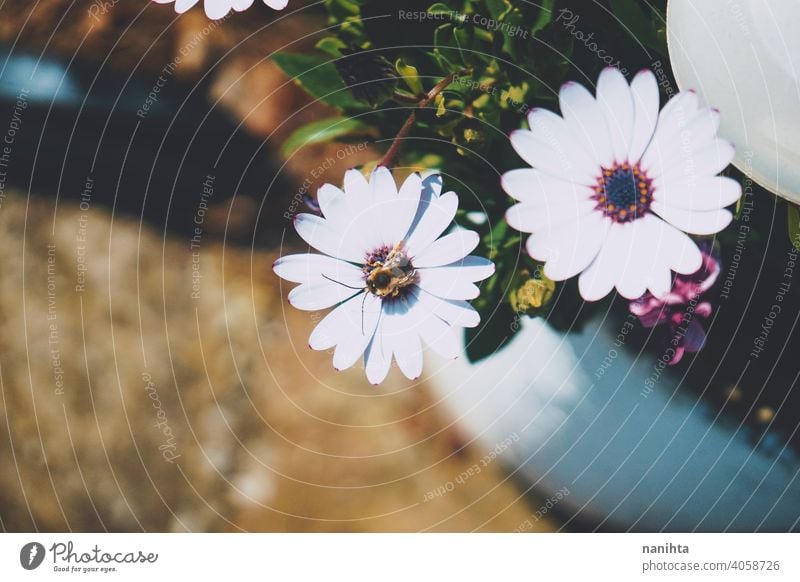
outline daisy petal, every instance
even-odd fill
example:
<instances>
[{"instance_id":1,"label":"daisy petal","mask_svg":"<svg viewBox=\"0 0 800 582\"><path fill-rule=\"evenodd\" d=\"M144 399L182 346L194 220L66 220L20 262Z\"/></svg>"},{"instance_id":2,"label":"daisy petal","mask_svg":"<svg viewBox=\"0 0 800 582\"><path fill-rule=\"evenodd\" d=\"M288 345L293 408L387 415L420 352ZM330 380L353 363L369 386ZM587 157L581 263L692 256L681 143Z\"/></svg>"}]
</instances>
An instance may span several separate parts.
<instances>
[{"instance_id":1,"label":"daisy petal","mask_svg":"<svg viewBox=\"0 0 800 582\"><path fill-rule=\"evenodd\" d=\"M352 329L350 335L336 346L332 362L335 369L341 371L349 368L355 364L364 353L368 344L372 341L379 320L380 306L370 312L368 307L369 299L367 299L363 320L362 328ZM360 296L353 299L361 301Z\"/></svg>"},{"instance_id":2,"label":"daisy petal","mask_svg":"<svg viewBox=\"0 0 800 582\"><path fill-rule=\"evenodd\" d=\"M654 191L654 199L668 206L674 206L688 210L701 211L717 210L731 205L741 197L742 189L740 183L732 178L719 176L701 177L691 183L687 180L668 180L663 177L653 181Z\"/></svg>"},{"instance_id":3,"label":"daisy petal","mask_svg":"<svg viewBox=\"0 0 800 582\"><path fill-rule=\"evenodd\" d=\"M370 193L370 186L363 174L358 169L350 169L345 172L344 179L344 190L346 194L352 210L358 210L367 207L371 204Z\"/></svg>"},{"instance_id":4,"label":"daisy petal","mask_svg":"<svg viewBox=\"0 0 800 582\"><path fill-rule=\"evenodd\" d=\"M637 299L646 293L648 283L652 280L662 283L658 276L663 277L665 272L669 275L669 266L653 259L658 255L653 252L653 245L659 243L657 231L652 226L652 222L659 220L649 215L631 223L626 227L627 247L624 256L618 257L622 264L622 268L617 281L616 287L620 295L628 299Z\"/></svg>"},{"instance_id":5,"label":"daisy petal","mask_svg":"<svg viewBox=\"0 0 800 582\"><path fill-rule=\"evenodd\" d=\"M554 189L561 190L568 190L573 184L531 168L512 169L501 176L501 184L503 189L508 195L517 200L523 202L533 202L541 199L542 195L541 193L550 191ZM536 193L540 193L537 197Z\"/></svg>"},{"instance_id":6,"label":"daisy petal","mask_svg":"<svg viewBox=\"0 0 800 582\"><path fill-rule=\"evenodd\" d=\"M480 321L480 317L477 311L466 301L452 300L446 300L435 296L419 288L415 293L420 307L440 318L451 325L471 328L477 326Z\"/></svg>"},{"instance_id":7,"label":"daisy petal","mask_svg":"<svg viewBox=\"0 0 800 582\"><path fill-rule=\"evenodd\" d=\"M338 306L325 316L313 330L309 339L309 346L315 350L325 350L344 343L358 343L359 338L363 338L360 354L364 351L367 342L374 332L381 307L381 301L374 296L367 293L361 293Z\"/></svg>"},{"instance_id":8,"label":"daisy petal","mask_svg":"<svg viewBox=\"0 0 800 582\"><path fill-rule=\"evenodd\" d=\"M205 0L204 4L205 12L208 18L215 20L224 17L231 10L231 5L229 0Z\"/></svg>"},{"instance_id":9,"label":"daisy petal","mask_svg":"<svg viewBox=\"0 0 800 582\"><path fill-rule=\"evenodd\" d=\"M426 325L420 328L420 336L422 340L430 349L444 358L453 359L457 358L462 352L462 333L461 328L454 327L437 318L433 318L428 321Z\"/></svg>"},{"instance_id":10,"label":"daisy petal","mask_svg":"<svg viewBox=\"0 0 800 582\"><path fill-rule=\"evenodd\" d=\"M330 184L324 184L318 189L317 198L323 216L328 220L341 224L345 223L350 217L348 201L344 192L340 189Z\"/></svg>"},{"instance_id":11,"label":"daisy petal","mask_svg":"<svg viewBox=\"0 0 800 582\"><path fill-rule=\"evenodd\" d=\"M593 213L597 203L581 196L567 196L550 204L550 198L542 204L524 202L513 206L506 211L506 220L510 226L522 232L533 232L537 233L543 230L553 230L562 225L576 223Z\"/></svg>"},{"instance_id":12,"label":"daisy petal","mask_svg":"<svg viewBox=\"0 0 800 582\"><path fill-rule=\"evenodd\" d=\"M281 10L285 8L288 4L288 0L263 0L266 5L276 10Z\"/></svg>"},{"instance_id":13,"label":"daisy petal","mask_svg":"<svg viewBox=\"0 0 800 582\"><path fill-rule=\"evenodd\" d=\"M391 351L402 373L408 378L413 380L421 375L423 362L422 349L418 331L424 324L423 318L424 313L416 304L412 305L407 302L396 302L387 309L386 320L381 333L386 351Z\"/></svg>"},{"instance_id":14,"label":"daisy petal","mask_svg":"<svg viewBox=\"0 0 800 582\"><path fill-rule=\"evenodd\" d=\"M634 105L630 88L625 78L619 70L611 66L602 71L598 79L597 88L597 101L603 111L610 134L612 149L615 161L621 163L627 160L633 131L634 113Z\"/></svg>"},{"instance_id":15,"label":"daisy petal","mask_svg":"<svg viewBox=\"0 0 800 582\"><path fill-rule=\"evenodd\" d=\"M651 206L652 210L667 222L687 233L699 235L708 235L717 233L726 227L732 221L732 214L727 210L716 210L701 212L694 211L667 205L654 201Z\"/></svg>"},{"instance_id":16,"label":"daisy petal","mask_svg":"<svg viewBox=\"0 0 800 582\"><path fill-rule=\"evenodd\" d=\"M387 317L383 317L379 323L375 334L367 346L365 354L365 365L367 378L370 383L377 385L381 383L387 377L391 364L392 351L385 346L383 329Z\"/></svg>"},{"instance_id":17,"label":"daisy petal","mask_svg":"<svg viewBox=\"0 0 800 582\"><path fill-rule=\"evenodd\" d=\"M634 164L638 162L653 136L658 118L659 96L657 81L654 74L649 70L640 71L634 78L630 86L634 104L634 118L633 133L627 159Z\"/></svg>"},{"instance_id":18,"label":"daisy petal","mask_svg":"<svg viewBox=\"0 0 800 582\"><path fill-rule=\"evenodd\" d=\"M386 234L388 241L398 241L404 239L407 235L417 212L419 206L422 187L422 179L419 173L415 172L408 176L402 185L395 200L390 203L391 220L390 222L391 226L386 230Z\"/></svg>"},{"instance_id":19,"label":"daisy petal","mask_svg":"<svg viewBox=\"0 0 800 582\"><path fill-rule=\"evenodd\" d=\"M659 176L663 168L664 161L669 159L673 153L676 143L680 145L680 133L695 115L698 107L698 100L696 94L691 91L684 91L669 100L660 113L652 139L646 148L640 162L640 166L651 178Z\"/></svg>"},{"instance_id":20,"label":"daisy petal","mask_svg":"<svg viewBox=\"0 0 800 582\"><path fill-rule=\"evenodd\" d=\"M535 108L528 114L528 122L531 132L535 138L546 144L554 151L558 153L561 157L573 159L581 168L586 168L592 176L600 174L600 167L583 148L562 117L545 109Z\"/></svg>"},{"instance_id":21,"label":"daisy petal","mask_svg":"<svg viewBox=\"0 0 800 582\"><path fill-rule=\"evenodd\" d=\"M412 228L407 236L406 243L406 249L410 256L414 256L425 249L439 237L451 224L455 216L458 206L458 196L453 192L449 192L439 197L434 199L429 203L426 211Z\"/></svg>"},{"instance_id":22,"label":"daisy petal","mask_svg":"<svg viewBox=\"0 0 800 582\"><path fill-rule=\"evenodd\" d=\"M595 301L603 298L613 289L621 273L621 264L620 257L624 257L627 252L627 239L625 225L614 223L609 228L606 240L594 260L587 269L582 272L579 278L579 292L586 301Z\"/></svg>"},{"instance_id":23,"label":"daisy petal","mask_svg":"<svg viewBox=\"0 0 800 582\"><path fill-rule=\"evenodd\" d=\"M542 140L534 135L531 131L523 130L514 130L510 136L511 144L520 157L532 166L552 176L568 181L592 186L596 181L597 175L594 167L583 163L567 152L554 149L553 144Z\"/></svg>"},{"instance_id":24,"label":"daisy petal","mask_svg":"<svg viewBox=\"0 0 800 582\"><path fill-rule=\"evenodd\" d=\"M685 233L679 230L667 222L654 217L650 224L654 232L658 231L653 237L654 244L653 248L654 260L665 263L674 271L681 274L693 274L702 266L702 254L693 240Z\"/></svg>"},{"instance_id":25,"label":"daisy petal","mask_svg":"<svg viewBox=\"0 0 800 582\"><path fill-rule=\"evenodd\" d=\"M670 172L678 174L684 169L687 174L692 176L706 172L698 170L695 158L699 153L713 143L720 121L720 114L714 109L704 109L697 112L675 139L681 140L674 144L671 150L664 152L657 161L651 162L650 171L653 177L660 176Z\"/></svg>"},{"instance_id":26,"label":"daisy petal","mask_svg":"<svg viewBox=\"0 0 800 582\"><path fill-rule=\"evenodd\" d=\"M567 229L555 229L547 239L547 244L552 247L544 252L548 258L543 271L547 277L555 281L562 281L574 276L581 272L595 259L605 239L611 221L598 213L593 213L579 223L575 232Z\"/></svg>"},{"instance_id":27,"label":"daisy petal","mask_svg":"<svg viewBox=\"0 0 800 582\"><path fill-rule=\"evenodd\" d=\"M476 232L467 230L460 230L440 238L412 258L413 265L418 268L443 266L462 259L478 246L480 238Z\"/></svg>"},{"instance_id":28,"label":"daisy petal","mask_svg":"<svg viewBox=\"0 0 800 582\"><path fill-rule=\"evenodd\" d=\"M692 153L690 157L684 160L679 157L675 163L666 166L662 175L665 180L673 180L682 178L688 180L696 180L701 176L711 176L717 174L727 167L734 158L735 149L727 140L716 138L697 151Z\"/></svg>"},{"instance_id":29,"label":"daisy petal","mask_svg":"<svg viewBox=\"0 0 800 582\"><path fill-rule=\"evenodd\" d=\"M296 216L294 220L295 228L300 237L312 247L321 252L330 256L353 262L364 261L364 248L352 237L343 236L342 232L332 226L330 222L320 217L304 213Z\"/></svg>"},{"instance_id":30,"label":"daisy petal","mask_svg":"<svg viewBox=\"0 0 800 582\"><path fill-rule=\"evenodd\" d=\"M177 0L175 3L175 9L177 13L181 14L187 11L195 5L197 4L198 0ZM174 0L168 0L169 4Z\"/></svg>"},{"instance_id":31,"label":"daisy petal","mask_svg":"<svg viewBox=\"0 0 800 582\"><path fill-rule=\"evenodd\" d=\"M608 128L602 110L597 102L587 89L581 85L573 82L567 82L560 88L559 99L561 112L567 124L579 142L583 144L591 158L603 167L610 167L613 162L613 154Z\"/></svg>"},{"instance_id":32,"label":"daisy petal","mask_svg":"<svg viewBox=\"0 0 800 582\"><path fill-rule=\"evenodd\" d=\"M288 299L290 304L297 309L309 311L324 309L328 308L354 296L358 291L333 283L325 281L320 283L310 283L302 284L296 287L289 292Z\"/></svg>"},{"instance_id":33,"label":"daisy petal","mask_svg":"<svg viewBox=\"0 0 800 582\"><path fill-rule=\"evenodd\" d=\"M280 257L273 265L273 270L278 276L288 281L299 283L321 282L325 281L332 282L337 282L345 286L364 288L364 275L361 269L349 263L328 256L308 253Z\"/></svg>"}]
</instances>

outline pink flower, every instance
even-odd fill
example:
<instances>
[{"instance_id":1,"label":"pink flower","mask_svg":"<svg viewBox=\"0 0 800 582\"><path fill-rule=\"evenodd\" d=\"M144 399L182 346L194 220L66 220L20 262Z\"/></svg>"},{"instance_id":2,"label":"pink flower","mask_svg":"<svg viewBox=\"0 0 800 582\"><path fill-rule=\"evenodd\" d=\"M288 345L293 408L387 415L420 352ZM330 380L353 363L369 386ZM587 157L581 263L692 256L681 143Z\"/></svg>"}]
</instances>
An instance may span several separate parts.
<instances>
[{"instance_id":1,"label":"pink flower","mask_svg":"<svg viewBox=\"0 0 800 582\"><path fill-rule=\"evenodd\" d=\"M701 350L707 333L697 317L708 320L714 308L710 302L701 300L703 295L714 285L720 271L720 263L710 244L700 243L702 259L701 268L693 274L676 276L671 291L665 296L658 298L648 293L630 303L629 308L630 312L638 317L643 327L650 328L664 324L668 325L671 333L671 345L674 353L668 363L674 365L680 362L685 352L693 353Z\"/></svg>"}]
</instances>

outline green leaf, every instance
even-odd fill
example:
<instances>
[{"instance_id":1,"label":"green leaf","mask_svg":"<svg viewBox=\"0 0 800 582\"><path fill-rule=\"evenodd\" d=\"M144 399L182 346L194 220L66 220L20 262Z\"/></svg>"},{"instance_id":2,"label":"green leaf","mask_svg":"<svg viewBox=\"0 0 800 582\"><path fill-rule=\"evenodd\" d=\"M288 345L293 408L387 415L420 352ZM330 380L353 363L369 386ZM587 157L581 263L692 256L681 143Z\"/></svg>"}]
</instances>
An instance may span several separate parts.
<instances>
[{"instance_id":1,"label":"green leaf","mask_svg":"<svg viewBox=\"0 0 800 582\"><path fill-rule=\"evenodd\" d=\"M788 233L790 241L796 249L800 250L800 208L799 208L793 204L787 202Z\"/></svg>"},{"instance_id":2,"label":"green leaf","mask_svg":"<svg viewBox=\"0 0 800 582\"><path fill-rule=\"evenodd\" d=\"M491 17L494 19L500 20L504 14L512 8L509 0L486 0L487 9Z\"/></svg>"},{"instance_id":3,"label":"green leaf","mask_svg":"<svg viewBox=\"0 0 800 582\"><path fill-rule=\"evenodd\" d=\"M368 107L365 103L355 98L346 87L333 63L327 59L315 56L286 53L278 53L273 56L274 61L282 71L290 77L311 96L339 109L362 110Z\"/></svg>"},{"instance_id":4,"label":"green leaf","mask_svg":"<svg viewBox=\"0 0 800 582\"><path fill-rule=\"evenodd\" d=\"M281 147L281 154L287 158L303 147L314 144L327 142L346 137L358 135L377 137L377 130L356 119L338 116L312 122L300 127L287 138Z\"/></svg>"},{"instance_id":5,"label":"green leaf","mask_svg":"<svg viewBox=\"0 0 800 582\"><path fill-rule=\"evenodd\" d=\"M555 0L542 0L540 6L540 11L536 20L531 29L531 34L535 36L539 32L543 29L552 21L553 15L553 11Z\"/></svg>"},{"instance_id":6,"label":"green leaf","mask_svg":"<svg viewBox=\"0 0 800 582\"><path fill-rule=\"evenodd\" d=\"M329 36L322 39L316 43L315 47L319 50L335 58L342 56L341 49L348 47L343 41L335 37Z\"/></svg>"},{"instance_id":7,"label":"green leaf","mask_svg":"<svg viewBox=\"0 0 800 582\"><path fill-rule=\"evenodd\" d=\"M470 362L475 362L491 355L501 350L519 329L521 316L514 313L505 301L498 304L488 306L481 314L481 324L475 328L466 329L466 353Z\"/></svg>"},{"instance_id":8,"label":"green leaf","mask_svg":"<svg viewBox=\"0 0 800 582\"><path fill-rule=\"evenodd\" d=\"M622 22L624 30L637 41L666 57L667 49L665 42L659 36L653 26L650 18L647 12L638 3L627 0L610 0L610 5L614 14Z\"/></svg>"},{"instance_id":9,"label":"green leaf","mask_svg":"<svg viewBox=\"0 0 800 582\"><path fill-rule=\"evenodd\" d=\"M395 64L396 69L401 76L408 87L416 95L424 94L424 89L421 82L417 68L411 65L406 64L402 59L398 59Z\"/></svg>"}]
</instances>

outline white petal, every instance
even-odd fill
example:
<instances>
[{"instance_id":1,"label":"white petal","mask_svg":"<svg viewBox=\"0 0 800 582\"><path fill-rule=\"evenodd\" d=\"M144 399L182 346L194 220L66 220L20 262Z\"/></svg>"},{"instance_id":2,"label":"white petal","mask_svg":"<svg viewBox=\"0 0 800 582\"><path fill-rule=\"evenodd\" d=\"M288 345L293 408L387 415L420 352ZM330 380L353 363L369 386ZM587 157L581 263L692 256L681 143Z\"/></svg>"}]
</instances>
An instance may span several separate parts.
<instances>
[{"instance_id":1,"label":"white petal","mask_svg":"<svg viewBox=\"0 0 800 582\"><path fill-rule=\"evenodd\" d=\"M562 227L567 227L578 222L591 214L595 213L596 202L586 199L582 196L566 196L557 201L554 197L547 198L543 204L524 202L510 207L506 213L506 220L510 226L523 232L532 232L537 233L544 230L550 231Z\"/></svg>"},{"instance_id":2,"label":"white petal","mask_svg":"<svg viewBox=\"0 0 800 582\"><path fill-rule=\"evenodd\" d=\"M429 269L422 269L417 271L418 277L417 284L421 289L441 298L448 299L456 299L465 300L474 299L479 296L480 292L479 288L467 277L463 276L459 277L450 269L433 268Z\"/></svg>"},{"instance_id":3,"label":"white petal","mask_svg":"<svg viewBox=\"0 0 800 582\"><path fill-rule=\"evenodd\" d=\"M340 189L330 184L324 184L318 189L317 198L323 216L328 220L339 225L346 224L350 217L350 212L347 198L344 192Z\"/></svg>"},{"instance_id":4,"label":"white petal","mask_svg":"<svg viewBox=\"0 0 800 582\"><path fill-rule=\"evenodd\" d=\"M417 269L418 281L418 287L440 298L462 300L473 299L479 295L479 288L472 283L485 279L494 273L495 267L491 261L482 257L468 256L462 260L443 267Z\"/></svg>"},{"instance_id":5,"label":"white petal","mask_svg":"<svg viewBox=\"0 0 800 582\"><path fill-rule=\"evenodd\" d=\"M624 229L627 240L626 248L618 258L622 266L616 285L618 292L627 299L636 299L640 297L646 292L647 286L653 278L653 274L663 273L664 269L669 273L669 267L654 260L653 248L658 242L658 235L650 226L651 221L656 220L652 215L648 215L632 222Z\"/></svg>"},{"instance_id":6,"label":"white petal","mask_svg":"<svg viewBox=\"0 0 800 582\"><path fill-rule=\"evenodd\" d=\"M536 139L544 143L562 158L570 159L576 166L587 169L592 176L600 174L601 168L582 146L562 117L550 111L534 107L528 115L528 122L531 132Z\"/></svg>"},{"instance_id":7,"label":"white petal","mask_svg":"<svg viewBox=\"0 0 800 582\"><path fill-rule=\"evenodd\" d=\"M543 206L567 204L571 204L575 201L589 199L594 192L589 187L569 182L549 175L535 169L523 168L510 171L501 176L501 184L504 190L512 197L522 202L529 202L538 204Z\"/></svg>"},{"instance_id":8,"label":"white petal","mask_svg":"<svg viewBox=\"0 0 800 582\"><path fill-rule=\"evenodd\" d=\"M495 266L493 262L483 257L471 255L448 265L423 270L429 271L434 269L442 271L452 272L453 276L464 277L471 281L475 282L483 280L494 274Z\"/></svg>"},{"instance_id":9,"label":"white petal","mask_svg":"<svg viewBox=\"0 0 800 582\"><path fill-rule=\"evenodd\" d=\"M702 266L702 255L696 244L686 233L682 232L670 224L662 220L655 220L651 222L653 230L658 229L660 233L657 238L659 243L654 252L662 257L671 269L681 274L690 274L695 272Z\"/></svg>"},{"instance_id":10,"label":"white petal","mask_svg":"<svg viewBox=\"0 0 800 582\"><path fill-rule=\"evenodd\" d=\"M406 302L394 302L387 311L385 323L381 331L383 344L387 351L391 350L402 373L408 378L413 380L421 376L423 363L422 348L418 330L428 321L423 321L424 311L419 310L417 305Z\"/></svg>"},{"instance_id":11,"label":"white petal","mask_svg":"<svg viewBox=\"0 0 800 582\"><path fill-rule=\"evenodd\" d=\"M369 382L376 385L381 383L386 377L390 369L392 353L390 348L386 346L383 340L383 328L385 324L386 317L384 316L378 324L375 334L366 349L365 358L366 375Z\"/></svg>"},{"instance_id":12,"label":"white petal","mask_svg":"<svg viewBox=\"0 0 800 582\"><path fill-rule=\"evenodd\" d=\"M701 177L716 175L728 166L736 153L734 147L725 140L717 138L708 143L703 147L695 152L691 152L690 156L686 159L679 158L666 166L662 175L665 180L674 180L682 178L690 181L697 180Z\"/></svg>"},{"instance_id":13,"label":"white petal","mask_svg":"<svg viewBox=\"0 0 800 582\"><path fill-rule=\"evenodd\" d=\"M175 9L178 14L183 13L187 11L195 5L197 4L198 0L177 0L175 3Z\"/></svg>"},{"instance_id":14,"label":"white petal","mask_svg":"<svg viewBox=\"0 0 800 582\"><path fill-rule=\"evenodd\" d=\"M338 230L329 222L318 216L303 213L295 216L294 224L299 235L312 247L321 252L331 256L353 262L363 262L366 250L353 236L347 236L348 232L342 232Z\"/></svg>"},{"instance_id":15,"label":"white petal","mask_svg":"<svg viewBox=\"0 0 800 582\"><path fill-rule=\"evenodd\" d=\"M585 188L544 173L532 168L522 168L509 171L501 176L501 184L505 192L510 196L522 202L532 202L541 201L544 196L551 192L558 197L561 192L570 192L578 188Z\"/></svg>"},{"instance_id":16,"label":"white petal","mask_svg":"<svg viewBox=\"0 0 800 582\"><path fill-rule=\"evenodd\" d=\"M336 350L333 354L333 367L338 370L345 370L357 362L366 349L373 337L382 313L382 301L368 292L363 295L359 295L347 302L353 306L348 310L347 323L342 341L337 342Z\"/></svg>"},{"instance_id":17,"label":"white petal","mask_svg":"<svg viewBox=\"0 0 800 582\"><path fill-rule=\"evenodd\" d=\"M363 271L350 263L324 255L305 253L280 257L273 265L273 270L278 276L288 281L299 283L320 282L338 282L345 286L356 287L364 287Z\"/></svg>"},{"instance_id":18,"label":"white petal","mask_svg":"<svg viewBox=\"0 0 800 582\"><path fill-rule=\"evenodd\" d=\"M243 11L252 6L253 0L233 0L232 7L237 11Z\"/></svg>"},{"instance_id":19,"label":"white petal","mask_svg":"<svg viewBox=\"0 0 800 582\"><path fill-rule=\"evenodd\" d=\"M643 70L636 75L631 84L631 92L634 103L634 125L630 148L627 159L634 164L638 162L654 134L659 112L659 94L657 80L651 70Z\"/></svg>"},{"instance_id":20,"label":"white petal","mask_svg":"<svg viewBox=\"0 0 800 582\"><path fill-rule=\"evenodd\" d=\"M420 330L420 337L427 346L435 352L444 358L453 359L459 357L462 352L462 328L450 326L439 318L431 318Z\"/></svg>"},{"instance_id":21,"label":"white petal","mask_svg":"<svg viewBox=\"0 0 800 582\"><path fill-rule=\"evenodd\" d=\"M696 175L703 172L698 171L695 159L699 153L712 144L719 126L720 116L716 110L710 109L704 109L697 112L694 116L674 139L675 143L671 149L664 151L657 161L653 162L650 167L651 177L656 177L672 171L679 172L684 169L690 174ZM707 172L711 174L715 172Z\"/></svg>"},{"instance_id":22,"label":"white petal","mask_svg":"<svg viewBox=\"0 0 800 582\"><path fill-rule=\"evenodd\" d=\"M664 161L672 157L676 148L681 148L680 133L694 117L697 111L697 95L691 91L684 91L669 100L660 113L654 134L640 161L640 167L647 172L651 178L657 177L662 170Z\"/></svg>"},{"instance_id":23,"label":"white petal","mask_svg":"<svg viewBox=\"0 0 800 582\"><path fill-rule=\"evenodd\" d=\"M370 188L369 184L363 174L358 169L350 169L345 172L344 179L344 189L351 207L351 209L362 209L370 205L371 201Z\"/></svg>"},{"instance_id":24,"label":"white petal","mask_svg":"<svg viewBox=\"0 0 800 582\"><path fill-rule=\"evenodd\" d=\"M415 268L443 266L462 259L478 246L480 238L477 233L467 230L459 230L437 240L425 249L412 257L412 263Z\"/></svg>"},{"instance_id":25,"label":"white petal","mask_svg":"<svg viewBox=\"0 0 800 582\"><path fill-rule=\"evenodd\" d=\"M384 166L378 166L373 171L370 177L369 186L370 184L371 197L373 204L381 203L396 198L398 193L395 181L389 169Z\"/></svg>"},{"instance_id":26,"label":"white petal","mask_svg":"<svg viewBox=\"0 0 800 582\"><path fill-rule=\"evenodd\" d=\"M639 298L647 287L656 297L662 297L671 290L672 281L671 268L684 274L695 272L700 266L701 256L696 244L685 234L679 231L653 214L648 214L631 224L631 233L628 245L630 251L627 257L620 257L624 267L617 283L617 288L624 297L631 299Z\"/></svg>"},{"instance_id":27,"label":"white petal","mask_svg":"<svg viewBox=\"0 0 800 582\"><path fill-rule=\"evenodd\" d=\"M274 9L279 10L283 9L288 5L288 0L263 0L266 5Z\"/></svg>"},{"instance_id":28,"label":"white petal","mask_svg":"<svg viewBox=\"0 0 800 582\"><path fill-rule=\"evenodd\" d=\"M600 106L586 88L579 84L572 82L568 82L561 87L559 97L561 112L565 120L578 141L582 143L593 160L603 167L610 167L613 162L613 152L608 128Z\"/></svg>"},{"instance_id":29,"label":"white petal","mask_svg":"<svg viewBox=\"0 0 800 582\"><path fill-rule=\"evenodd\" d=\"M620 163L627 161L633 131L634 113L634 105L630 88L625 78L617 68L607 67L600 74L597 85L597 100L605 117L611 139L611 145L615 160Z\"/></svg>"},{"instance_id":30,"label":"white petal","mask_svg":"<svg viewBox=\"0 0 800 582\"><path fill-rule=\"evenodd\" d=\"M230 0L205 0L204 5L206 15L211 19L218 19L223 17L231 10L231 4Z\"/></svg>"},{"instance_id":31,"label":"white petal","mask_svg":"<svg viewBox=\"0 0 800 582\"><path fill-rule=\"evenodd\" d=\"M452 325L472 328L477 326L480 321L480 317L477 311L466 301L441 299L421 289L417 289L414 293L418 300L421 308L442 319L446 322Z\"/></svg>"},{"instance_id":32,"label":"white petal","mask_svg":"<svg viewBox=\"0 0 800 582\"><path fill-rule=\"evenodd\" d=\"M604 217L600 212L595 212L576 224L574 228L555 229L548 238L547 243L552 247L546 252L547 260L543 271L547 277L555 281L565 280L581 272L588 267L597 255L606 237L611 220Z\"/></svg>"},{"instance_id":33,"label":"white petal","mask_svg":"<svg viewBox=\"0 0 800 582\"><path fill-rule=\"evenodd\" d=\"M621 265L620 256L624 257L626 252L627 236L626 225L615 223L610 226L606 239L597 256L587 269L582 272L579 279L579 290L582 297L588 301L595 301L603 298L613 289L618 280L621 273Z\"/></svg>"},{"instance_id":34,"label":"white petal","mask_svg":"<svg viewBox=\"0 0 800 582\"><path fill-rule=\"evenodd\" d=\"M654 192L654 200L669 206L674 206L688 210L701 211L717 210L733 204L741 197L742 189L740 183L732 178L721 176L704 177L692 181L680 179L674 180L667 180L663 177L653 180Z\"/></svg>"},{"instance_id":35,"label":"white petal","mask_svg":"<svg viewBox=\"0 0 800 582\"><path fill-rule=\"evenodd\" d=\"M374 332L375 325L377 321L375 305L374 297L366 292L355 296L335 308L322 319L312 332L309 338L309 346L315 350L326 350L345 342L355 341L364 336L371 336ZM365 341L360 351L363 352L367 343ZM380 310L380 300L376 307Z\"/></svg>"},{"instance_id":36,"label":"white petal","mask_svg":"<svg viewBox=\"0 0 800 582\"><path fill-rule=\"evenodd\" d=\"M388 225L386 237L395 244L406 238L416 214L419 206L422 186L421 184L422 180L421 176L416 172L409 175L402 185L395 200L390 203L389 208L391 215Z\"/></svg>"},{"instance_id":37,"label":"white petal","mask_svg":"<svg viewBox=\"0 0 800 582\"><path fill-rule=\"evenodd\" d=\"M298 286L291 290L288 296L288 300L292 306L298 309L311 311L323 309L333 306L359 293L359 291L347 288L341 285L325 281L320 283L305 283Z\"/></svg>"},{"instance_id":38,"label":"white petal","mask_svg":"<svg viewBox=\"0 0 800 582\"><path fill-rule=\"evenodd\" d=\"M312 349L323 350L336 346L333 358L333 365L336 370L343 370L349 368L360 358L373 336L380 317L382 304L379 299L367 292L356 296L331 311L316 327L309 338L309 344Z\"/></svg>"},{"instance_id":39,"label":"white petal","mask_svg":"<svg viewBox=\"0 0 800 582\"><path fill-rule=\"evenodd\" d=\"M453 192L449 192L441 196L433 199L429 202L406 238L406 249L412 257L426 248L442 234L451 224L455 216L458 206L458 196Z\"/></svg>"},{"instance_id":40,"label":"white petal","mask_svg":"<svg viewBox=\"0 0 800 582\"><path fill-rule=\"evenodd\" d=\"M530 165L552 176L571 182L589 185L596 183L599 174L595 173L595 168L582 162L582 158L563 151L558 151L549 144L536 137L529 130L516 130L511 133L510 138L511 143L516 152Z\"/></svg>"},{"instance_id":41,"label":"white petal","mask_svg":"<svg viewBox=\"0 0 800 582\"><path fill-rule=\"evenodd\" d=\"M707 235L714 234L724 229L732 221L732 214L727 210L716 210L700 212L670 206L654 201L651 206L652 211L674 226L687 233L701 235Z\"/></svg>"}]
</instances>

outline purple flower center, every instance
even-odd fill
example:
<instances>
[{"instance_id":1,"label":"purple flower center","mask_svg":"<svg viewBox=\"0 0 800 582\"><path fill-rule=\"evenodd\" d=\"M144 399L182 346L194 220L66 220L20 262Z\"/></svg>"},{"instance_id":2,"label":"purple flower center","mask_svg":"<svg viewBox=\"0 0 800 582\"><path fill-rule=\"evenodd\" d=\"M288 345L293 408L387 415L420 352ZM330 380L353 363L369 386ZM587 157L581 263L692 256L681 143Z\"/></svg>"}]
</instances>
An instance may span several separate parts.
<instances>
[{"instance_id":1,"label":"purple flower center","mask_svg":"<svg viewBox=\"0 0 800 582\"><path fill-rule=\"evenodd\" d=\"M620 223L630 222L645 215L648 211L653 198L652 180L637 165L631 165L627 163L619 164L615 162L611 168L603 168L602 173L598 180L597 185L593 188L595 193L592 198L597 201L596 209L613 220Z\"/></svg>"}]
</instances>

